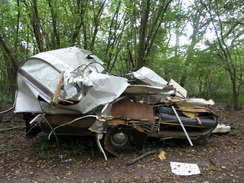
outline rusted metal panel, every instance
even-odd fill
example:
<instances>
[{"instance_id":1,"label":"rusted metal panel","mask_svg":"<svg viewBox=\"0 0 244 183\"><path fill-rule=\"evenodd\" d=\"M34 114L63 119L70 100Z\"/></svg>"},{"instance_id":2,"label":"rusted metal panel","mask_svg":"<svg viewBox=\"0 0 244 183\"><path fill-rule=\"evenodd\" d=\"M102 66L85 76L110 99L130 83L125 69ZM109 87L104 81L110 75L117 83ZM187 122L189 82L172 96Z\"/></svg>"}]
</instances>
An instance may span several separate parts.
<instances>
[{"instance_id":1,"label":"rusted metal panel","mask_svg":"<svg viewBox=\"0 0 244 183\"><path fill-rule=\"evenodd\" d=\"M62 125L71 121L81 116L73 115L46 115L46 117L51 124L55 126L57 126ZM68 126L81 127L87 128L91 126L95 122L96 118L88 117L90 118L86 118L78 120L72 123L69 123Z\"/></svg>"},{"instance_id":2,"label":"rusted metal panel","mask_svg":"<svg viewBox=\"0 0 244 183\"><path fill-rule=\"evenodd\" d=\"M122 119L111 119L113 120L108 120L107 122L109 126L113 126L124 125L128 125L127 121L126 121Z\"/></svg>"},{"instance_id":3,"label":"rusted metal panel","mask_svg":"<svg viewBox=\"0 0 244 183\"><path fill-rule=\"evenodd\" d=\"M155 121L153 111L153 107L152 105L142 104L132 102L125 100L123 100L113 104L111 111L112 116L117 117L115 118L132 119L138 120L145 121L147 120L152 122Z\"/></svg>"}]
</instances>

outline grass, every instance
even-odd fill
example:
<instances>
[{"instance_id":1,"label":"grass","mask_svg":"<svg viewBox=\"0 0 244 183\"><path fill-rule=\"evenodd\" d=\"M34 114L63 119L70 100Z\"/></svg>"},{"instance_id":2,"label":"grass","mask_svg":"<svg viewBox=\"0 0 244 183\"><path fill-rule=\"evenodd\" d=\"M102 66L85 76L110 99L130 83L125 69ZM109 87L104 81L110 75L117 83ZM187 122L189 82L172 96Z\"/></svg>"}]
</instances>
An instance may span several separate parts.
<instances>
[{"instance_id":1,"label":"grass","mask_svg":"<svg viewBox=\"0 0 244 183\"><path fill-rule=\"evenodd\" d=\"M59 143L59 150L58 148L55 139L51 139L50 142L47 138L47 135L44 133L40 133L35 139L33 142L33 147L36 149L38 157L42 159L43 158L50 160L57 159L59 156L59 154L63 156L64 159L71 158L86 157L88 151L89 153L90 154L94 154L94 150L95 152L97 149L97 147L95 142L95 138L76 137L74 136L60 136L58 137Z\"/></svg>"},{"instance_id":2,"label":"grass","mask_svg":"<svg viewBox=\"0 0 244 183\"><path fill-rule=\"evenodd\" d=\"M243 139L244 139L244 124L242 123L235 123L233 126L232 132L233 132L238 136Z\"/></svg>"},{"instance_id":3,"label":"grass","mask_svg":"<svg viewBox=\"0 0 244 183\"><path fill-rule=\"evenodd\" d=\"M10 104L14 103L14 99L12 98L15 98L11 95L6 95L6 93L4 93L0 92L0 103L6 104Z\"/></svg>"}]
</instances>

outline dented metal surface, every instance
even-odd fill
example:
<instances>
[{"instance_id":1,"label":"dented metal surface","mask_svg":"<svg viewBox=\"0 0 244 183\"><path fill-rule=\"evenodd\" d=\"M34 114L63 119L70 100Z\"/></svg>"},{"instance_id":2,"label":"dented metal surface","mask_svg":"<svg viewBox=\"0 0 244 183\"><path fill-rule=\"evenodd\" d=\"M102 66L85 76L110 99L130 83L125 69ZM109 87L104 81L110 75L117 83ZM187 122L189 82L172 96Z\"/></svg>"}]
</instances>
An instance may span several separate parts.
<instances>
[{"instance_id":1,"label":"dented metal surface","mask_svg":"<svg viewBox=\"0 0 244 183\"><path fill-rule=\"evenodd\" d=\"M154 121L153 105L143 104L141 104L133 102L126 100L122 100L118 102L113 104L111 110L111 115L115 118L130 119L134 120L149 121Z\"/></svg>"},{"instance_id":2,"label":"dented metal surface","mask_svg":"<svg viewBox=\"0 0 244 183\"><path fill-rule=\"evenodd\" d=\"M75 47L72 47L40 53L28 59L18 72L18 88L16 100L15 113L24 113L27 129L27 136L33 137L41 131L45 131L50 135L91 135L95 137L99 148L103 153L106 160L107 157L100 142L104 141L104 146L107 151L116 156L118 155L117 149L125 148L129 145L134 145L140 149L142 149L145 142L148 137L156 137L164 139L175 138L188 138L193 140L208 137L217 125L217 116L211 111L209 107L214 105L214 101L195 98L188 98L186 90L173 80L168 83L162 78L149 68L144 67L135 72L130 73L123 77L110 75L103 66L103 62L89 52ZM145 83L138 85L128 82L127 77ZM171 110L175 109L176 113Z\"/></svg>"}]
</instances>

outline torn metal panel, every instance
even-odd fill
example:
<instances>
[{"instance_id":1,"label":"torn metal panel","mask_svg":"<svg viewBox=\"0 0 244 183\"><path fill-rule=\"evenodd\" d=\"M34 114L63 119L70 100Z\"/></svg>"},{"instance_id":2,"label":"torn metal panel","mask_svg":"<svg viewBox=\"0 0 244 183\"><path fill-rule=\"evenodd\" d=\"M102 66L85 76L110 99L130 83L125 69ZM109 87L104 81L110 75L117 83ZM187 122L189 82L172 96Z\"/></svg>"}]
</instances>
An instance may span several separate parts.
<instances>
[{"instance_id":1,"label":"torn metal panel","mask_svg":"<svg viewBox=\"0 0 244 183\"><path fill-rule=\"evenodd\" d=\"M154 121L153 105L141 104L132 102L125 100L123 100L113 104L111 111L111 115L116 118L128 119L132 119L144 121L148 120L149 121Z\"/></svg>"},{"instance_id":2,"label":"torn metal panel","mask_svg":"<svg viewBox=\"0 0 244 183\"><path fill-rule=\"evenodd\" d=\"M35 113L40 113L42 110L37 99L38 97L38 93L36 93L32 92L32 91L25 81L25 80L22 75L18 74L17 80L18 88L17 95L15 103L15 112Z\"/></svg>"},{"instance_id":3,"label":"torn metal panel","mask_svg":"<svg viewBox=\"0 0 244 183\"><path fill-rule=\"evenodd\" d=\"M159 94L170 95L174 95L175 93L175 88L172 86L160 87L156 86L140 85L131 85L123 92L126 94L144 95L152 95Z\"/></svg>"},{"instance_id":4,"label":"torn metal panel","mask_svg":"<svg viewBox=\"0 0 244 183\"><path fill-rule=\"evenodd\" d=\"M46 115L46 118L55 126L67 126L67 125L76 127L80 127L87 128L87 126L89 126L93 125L96 120L96 117L94 116L87 116L69 115L64 115L58 114L60 115Z\"/></svg>"},{"instance_id":5,"label":"torn metal panel","mask_svg":"<svg viewBox=\"0 0 244 183\"><path fill-rule=\"evenodd\" d=\"M60 94L60 98L62 98L62 100L79 102L87 93L88 89L93 86L93 82L92 81L88 79L90 74L93 73L98 73L106 75L108 75L108 74L105 69L101 64L102 63L94 62L90 62L92 63L88 63L85 65L80 65L72 71L70 72L65 72L65 75L62 90Z\"/></svg>"},{"instance_id":6,"label":"torn metal panel","mask_svg":"<svg viewBox=\"0 0 244 183\"><path fill-rule=\"evenodd\" d=\"M107 122L103 120L99 120L97 119L92 125L89 129L91 131L97 133L106 133L107 131L108 126Z\"/></svg>"},{"instance_id":7,"label":"torn metal panel","mask_svg":"<svg viewBox=\"0 0 244 183\"><path fill-rule=\"evenodd\" d=\"M127 79L119 77L107 75L96 73L92 73L88 76L90 77L87 79L91 81L93 86L89 89L88 90L87 95L82 98L80 102L84 105L80 106L81 108L82 113L86 113L97 107L101 105L104 105L118 98L124 91L127 87L128 86Z\"/></svg>"},{"instance_id":8,"label":"torn metal panel","mask_svg":"<svg viewBox=\"0 0 244 183\"><path fill-rule=\"evenodd\" d=\"M154 95L131 95L131 98L136 102L146 104L155 104L159 103L164 102L168 95L156 94Z\"/></svg>"},{"instance_id":9,"label":"torn metal panel","mask_svg":"<svg viewBox=\"0 0 244 183\"><path fill-rule=\"evenodd\" d=\"M88 51L73 47L71 48L67 48L40 53L28 59L26 63L21 68L18 74L18 81L24 84L25 87L18 87L17 100L15 112L42 112L42 107L33 107L32 103L39 105L39 98L43 99L49 104L43 109L48 109L47 113L56 114L61 113L74 113L70 110L79 111L84 114L89 112L99 106L104 105L114 100L120 96L127 87L129 85L126 78L118 77L109 75L105 72L105 68L101 65L104 63L95 56L91 56ZM52 109L52 103L54 95L56 92L59 84L60 76L62 71L65 71L63 85L59 94L56 98L58 97L61 105L55 105L55 109ZM30 95L35 97L30 97L23 93L33 93Z\"/></svg>"},{"instance_id":10,"label":"torn metal panel","mask_svg":"<svg viewBox=\"0 0 244 183\"><path fill-rule=\"evenodd\" d=\"M166 101L168 97L175 94L175 89L171 86L160 87L144 85L131 85L127 87L127 88L124 92L125 95L127 95L136 102L140 103L153 104L164 102Z\"/></svg>"},{"instance_id":11,"label":"torn metal panel","mask_svg":"<svg viewBox=\"0 0 244 183\"><path fill-rule=\"evenodd\" d=\"M176 90L176 96L182 97L185 98L187 97L187 90L180 85L175 81L172 79L171 79L168 84L168 85L172 85Z\"/></svg>"},{"instance_id":12,"label":"torn metal panel","mask_svg":"<svg viewBox=\"0 0 244 183\"><path fill-rule=\"evenodd\" d=\"M164 87L167 83L167 81L166 81L160 76L150 69L146 67L143 67L138 70L138 71L127 74L127 76L132 77L130 78L135 78L148 84L153 86Z\"/></svg>"}]
</instances>

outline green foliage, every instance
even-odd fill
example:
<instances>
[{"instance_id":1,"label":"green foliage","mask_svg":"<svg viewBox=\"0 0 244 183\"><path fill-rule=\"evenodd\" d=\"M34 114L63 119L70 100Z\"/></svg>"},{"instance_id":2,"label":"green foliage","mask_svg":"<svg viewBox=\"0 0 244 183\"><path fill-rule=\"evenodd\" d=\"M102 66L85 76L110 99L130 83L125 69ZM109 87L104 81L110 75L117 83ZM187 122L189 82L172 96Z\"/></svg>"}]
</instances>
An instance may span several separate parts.
<instances>
[{"instance_id":1,"label":"green foliage","mask_svg":"<svg viewBox=\"0 0 244 183\"><path fill-rule=\"evenodd\" d=\"M232 94L235 90L242 101L244 69L243 71L243 25L243 19L242 12L243 2L235 0L227 3L205 0L186 4L182 1L168 0L151 0L148 5L146 0L137 1L123 0L115 0L111 1L95 0L70 1L62 0L2 0L0 8L0 56L2 60L0 64L0 82L1 92L6 87L12 94L0 92L0 101L10 102L15 88L15 75L19 66L29 57L39 52L63 47L76 46L90 50L106 63L108 70L114 74L121 75L136 70L140 64L148 66L168 81L172 78L183 85L192 94L198 94L208 97L218 92ZM181 42L183 37L187 37L187 42ZM228 58L222 58L227 52ZM143 16L148 18L143 22ZM222 95L216 94L220 99ZM232 90L235 84L236 89Z\"/></svg>"}]
</instances>

